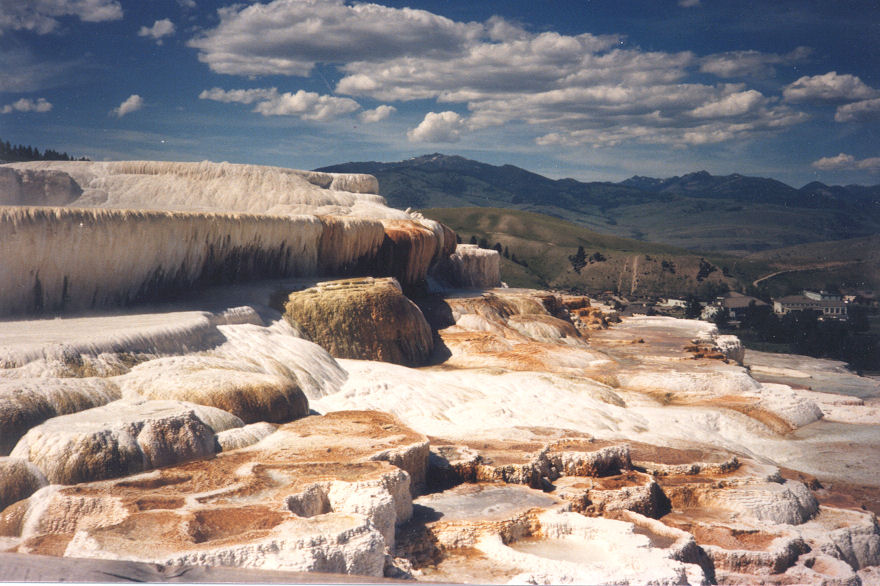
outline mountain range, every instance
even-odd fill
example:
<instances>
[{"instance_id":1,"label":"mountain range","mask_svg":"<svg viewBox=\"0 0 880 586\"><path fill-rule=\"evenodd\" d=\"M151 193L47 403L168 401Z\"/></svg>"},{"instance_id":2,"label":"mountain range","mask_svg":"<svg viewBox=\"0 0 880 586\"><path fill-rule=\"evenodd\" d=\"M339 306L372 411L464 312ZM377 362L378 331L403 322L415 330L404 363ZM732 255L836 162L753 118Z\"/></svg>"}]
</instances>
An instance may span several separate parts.
<instances>
[{"instance_id":1,"label":"mountain range","mask_svg":"<svg viewBox=\"0 0 880 586\"><path fill-rule=\"evenodd\" d=\"M815 181L798 189L776 180L737 174L718 176L702 171L666 178L635 176L620 182L583 182L570 178L554 180L512 165L495 166L461 157L435 153L397 162L352 162L323 167L317 171L367 173L378 177L381 193L394 208L491 207L526 210L561 218L602 233L671 245L685 249L740 255L801 244L869 236L880 233L880 186L829 186Z\"/></svg>"}]
</instances>

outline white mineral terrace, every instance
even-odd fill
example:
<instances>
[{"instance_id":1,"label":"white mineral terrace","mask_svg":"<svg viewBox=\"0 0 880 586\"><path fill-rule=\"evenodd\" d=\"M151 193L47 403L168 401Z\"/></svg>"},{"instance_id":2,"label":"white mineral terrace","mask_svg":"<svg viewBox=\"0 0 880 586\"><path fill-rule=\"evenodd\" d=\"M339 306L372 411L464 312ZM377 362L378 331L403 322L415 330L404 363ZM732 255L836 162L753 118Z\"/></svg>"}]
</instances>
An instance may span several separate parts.
<instances>
[{"instance_id":1,"label":"white mineral terrace","mask_svg":"<svg viewBox=\"0 0 880 586\"><path fill-rule=\"evenodd\" d=\"M324 349L302 338L263 302L278 287L302 288L304 284L275 282L209 291L211 311L176 311L170 306L148 313L129 311L120 315L3 322L0 326L0 392L4 408L28 413L47 400L55 417L23 434L9 461L30 461L39 468L37 474L63 484L101 477L88 462L71 462L69 453L81 444L124 432L138 455L131 473L183 459L204 457L213 436L229 450L272 438L273 425L241 427L247 422L218 410L186 415L185 405L205 402L205 387L218 387L221 394L245 389L257 403L271 401L287 387L303 389L312 410L322 413L363 408L389 413L417 432L453 442L537 441L550 429L565 429L605 440L635 441L654 445L730 452L764 463L791 467L823 477L823 482L845 481L878 485L874 471L880 451L877 409L820 384L839 364L781 356L785 376L819 382L808 390L775 382L759 383L736 364L672 359L674 350L697 338L710 343L715 331L704 322L634 317L590 338L591 357L580 376L573 374L566 344L559 344L561 375L547 357L541 370L432 367L410 368L378 361L333 359ZM557 581L569 578L600 583L622 576L634 584L654 576L663 583L701 582L700 568L672 560L662 549L643 551L650 546L623 521L593 521L567 512L562 536L505 547L491 532L478 538L474 545L498 565L506 579L528 576ZM377 571L353 551L342 554L340 565L318 566L291 558L264 559L244 545L237 558L244 567L290 570ZM739 493L730 489L721 503L737 515L759 519L780 506L773 484L756 485L752 479ZM120 559L190 562L203 559L182 551L178 557L132 557L107 541L91 542L82 534L69 543L67 555ZM757 419L712 402L732 395L750 398L796 430L782 435ZM168 417L180 422L189 439L168 454L156 443ZM607 543L620 543L610 561L595 562L590 547L604 551ZM465 579L469 574L448 569L448 564L425 577ZM860 394L876 398L880 389L858 378ZM797 526L801 517L782 512L776 523ZM375 551L375 542L352 540L347 547ZM301 547L295 543L277 542L282 549ZM766 371L773 357L759 356ZM476 573L480 581L492 578L491 573ZM825 413L834 413L834 422L821 420ZM125 356L137 356L136 364L126 363ZM223 299L230 304L226 310L217 309ZM664 402L670 394L681 400Z\"/></svg>"},{"instance_id":2,"label":"white mineral terrace","mask_svg":"<svg viewBox=\"0 0 880 586\"><path fill-rule=\"evenodd\" d=\"M384 198L378 195L378 185L374 177L368 175L320 173L265 166L205 162L189 163L142 161L100 162L67 162L48 161L0 165L0 180L4 189L0 193L0 205L36 205L173 211L224 212L282 215L350 215L372 218L407 219L405 212L386 207Z\"/></svg>"},{"instance_id":3,"label":"white mineral terrace","mask_svg":"<svg viewBox=\"0 0 880 586\"><path fill-rule=\"evenodd\" d=\"M430 265L453 252L455 245L451 231L423 217L387 207L372 176L317 173L269 167L220 163L133 162L102 163L80 162L43 162L0 165L0 315L55 313L111 307L158 298L192 287L265 278L345 274L353 269L396 276L406 286L424 279ZM479 268L466 255L451 260L465 274Z\"/></svg>"},{"instance_id":4,"label":"white mineral terrace","mask_svg":"<svg viewBox=\"0 0 880 586\"><path fill-rule=\"evenodd\" d=\"M35 555L117 561L293 572L321 572L481 583L748 584L871 584L880 579L880 528L874 515L880 481L880 383L826 360L751 352L703 321L637 316L619 321L586 299L536 291L497 288L498 255L463 247L452 253L453 234L439 224L385 207L372 178L224 164L127 162L0 165L0 192L12 206L0 209L0 337L0 550ZM174 266L177 301L108 309L120 295L130 301ZM237 283L213 287L204 267L225 268L247 248L263 269ZM430 266L446 268L431 275L480 289L444 289L434 297L408 300L401 284L422 282ZM377 278L351 276L355 266ZM257 572L236 579L261 582ZM0 574L13 577L13 561ZM41 308L42 319L23 314Z\"/></svg>"}]
</instances>

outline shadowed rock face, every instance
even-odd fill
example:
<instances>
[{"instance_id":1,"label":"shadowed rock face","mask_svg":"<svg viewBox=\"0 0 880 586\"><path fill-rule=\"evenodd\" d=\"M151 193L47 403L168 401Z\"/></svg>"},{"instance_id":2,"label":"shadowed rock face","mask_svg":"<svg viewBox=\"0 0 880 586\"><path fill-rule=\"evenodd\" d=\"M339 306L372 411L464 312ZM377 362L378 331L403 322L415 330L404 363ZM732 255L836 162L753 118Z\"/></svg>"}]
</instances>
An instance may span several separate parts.
<instances>
[{"instance_id":1,"label":"shadowed rock face","mask_svg":"<svg viewBox=\"0 0 880 586\"><path fill-rule=\"evenodd\" d=\"M17 458L0 457L0 511L15 502L28 497L40 488L48 484L44 474L35 466L26 460Z\"/></svg>"},{"instance_id":2,"label":"shadowed rock face","mask_svg":"<svg viewBox=\"0 0 880 586\"><path fill-rule=\"evenodd\" d=\"M385 235L375 261L375 274L396 277L399 282L405 284L413 284L424 280L437 252L443 246L436 233L424 226L411 221L391 220L383 220Z\"/></svg>"},{"instance_id":3,"label":"shadowed rock face","mask_svg":"<svg viewBox=\"0 0 880 586\"><path fill-rule=\"evenodd\" d=\"M68 205L82 195L82 189L73 179L70 175L62 171L38 170L27 170L19 171L6 167L0 167L0 205L38 205L59 206Z\"/></svg>"},{"instance_id":4,"label":"shadowed rock face","mask_svg":"<svg viewBox=\"0 0 880 586\"><path fill-rule=\"evenodd\" d=\"M313 341L323 347L335 357L382 361L411 366L423 364L433 351L433 338L431 330L417 306L404 296L395 279L360 279L319 283L314 287L291 294L285 306L285 317L291 324L300 329Z\"/></svg>"}]
</instances>

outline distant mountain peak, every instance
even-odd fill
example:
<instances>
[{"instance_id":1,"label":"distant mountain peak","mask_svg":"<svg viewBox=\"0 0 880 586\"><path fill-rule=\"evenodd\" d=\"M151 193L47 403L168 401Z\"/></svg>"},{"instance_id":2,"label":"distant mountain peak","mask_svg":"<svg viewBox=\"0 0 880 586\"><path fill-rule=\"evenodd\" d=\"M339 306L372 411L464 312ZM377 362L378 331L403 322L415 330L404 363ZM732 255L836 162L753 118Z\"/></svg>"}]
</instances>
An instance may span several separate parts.
<instances>
[{"instance_id":1,"label":"distant mountain peak","mask_svg":"<svg viewBox=\"0 0 880 586\"><path fill-rule=\"evenodd\" d=\"M438 152L426 154L409 159L407 162L423 163L436 162L445 162L449 161L464 162L476 162L457 155L448 155Z\"/></svg>"}]
</instances>

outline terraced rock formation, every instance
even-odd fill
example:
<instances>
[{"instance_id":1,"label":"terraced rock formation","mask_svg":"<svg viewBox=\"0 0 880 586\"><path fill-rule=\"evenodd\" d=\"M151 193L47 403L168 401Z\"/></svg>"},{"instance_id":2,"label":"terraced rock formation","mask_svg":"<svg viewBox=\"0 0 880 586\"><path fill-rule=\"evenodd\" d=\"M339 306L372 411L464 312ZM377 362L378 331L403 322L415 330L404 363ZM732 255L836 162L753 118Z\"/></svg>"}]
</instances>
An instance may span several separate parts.
<instances>
[{"instance_id":1,"label":"terraced rock formation","mask_svg":"<svg viewBox=\"0 0 880 586\"><path fill-rule=\"evenodd\" d=\"M493 259L451 246L456 236L440 225L396 211L357 215L382 203L356 196L371 180L234 166L129 164L13 169L16 176L48 187L14 192L14 198L129 206L141 196L172 190L166 206L241 205L245 188L261 190L259 211L334 208L340 215L228 217L230 227L262 226L307 243L293 259L310 270L194 290L173 304L119 308L112 314L59 315L56 319L28 319L19 289L2 288L0 306L15 318L0 322L0 548L16 555L88 559L156 579L230 571L243 581L269 581L261 571L334 572L368 578L405 577L426 581L630 584L855 584L876 582L880 574L880 527L877 522L880 456L880 384L829 361L751 353L704 321L649 317L622 318L589 298L496 287ZM117 283L94 267L122 259L97 223L78 242L75 223L59 224L58 238L21 218L104 218L119 234L128 220L191 221L195 231L216 212L150 212L0 207L0 225L17 240L0 240L14 255L0 258L0 275L24 275L51 256L27 255L45 243L81 243L94 257L66 287L73 300L80 285L113 305L141 279L137 262ZM175 267L230 268L234 252L213 264L174 252L200 249L168 245ZM34 566L1 558L0 580ZM68 271L64 249L39 282ZM64 278L45 290L44 300L64 298ZM173 194L181 186L197 190L189 200ZM480 289L450 289L456 279ZM46 578L59 574L41 557Z\"/></svg>"}]
</instances>

